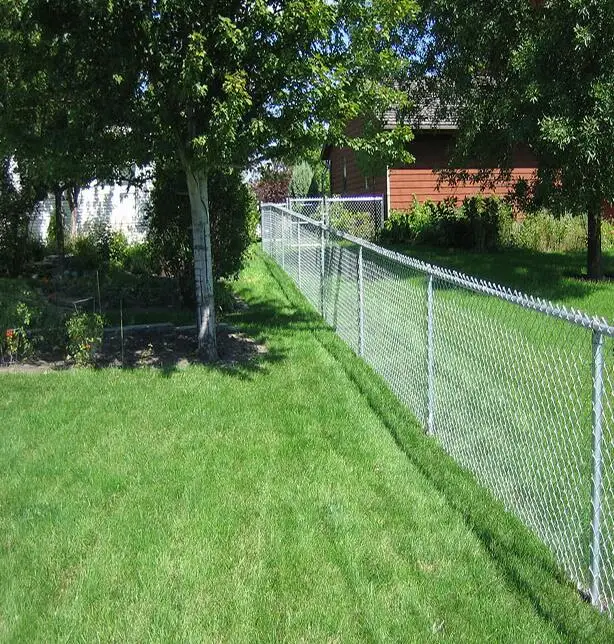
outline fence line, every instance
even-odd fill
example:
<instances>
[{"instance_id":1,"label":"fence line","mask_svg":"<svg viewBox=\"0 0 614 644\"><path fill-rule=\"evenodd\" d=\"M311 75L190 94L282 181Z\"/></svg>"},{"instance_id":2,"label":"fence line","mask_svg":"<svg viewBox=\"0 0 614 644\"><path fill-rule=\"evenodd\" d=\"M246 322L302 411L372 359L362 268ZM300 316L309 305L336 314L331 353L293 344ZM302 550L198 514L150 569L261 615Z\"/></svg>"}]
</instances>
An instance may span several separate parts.
<instances>
[{"instance_id":1,"label":"fence line","mask_svg":"<svg viewBox=\"0 0 614 644\"><path fill-rule=\"evenodd\" d=\"M614 614L614 327L602 319L453 271L437 267L383 248L280 205L263 204L261 225L263 248L290 275L304 295L352 349L385 378L391 388L454 459L469 470L548 545L563 568L599 609Z\"/></svg>"},{"instance_id":2,"label":"fence line","mask_svg":"<svg viewBox=\"0 0 614 644\"><path fill-rule=\"evenodd\" d=\"M359 196L329 197L309 197L303 198L287 197L285 206L292 211L314 221L321 221L347 233L354 233L362 238L375 239L382 228L384 223L384 203L383 196L369 195Z\"/></svg>"}]
</instances>

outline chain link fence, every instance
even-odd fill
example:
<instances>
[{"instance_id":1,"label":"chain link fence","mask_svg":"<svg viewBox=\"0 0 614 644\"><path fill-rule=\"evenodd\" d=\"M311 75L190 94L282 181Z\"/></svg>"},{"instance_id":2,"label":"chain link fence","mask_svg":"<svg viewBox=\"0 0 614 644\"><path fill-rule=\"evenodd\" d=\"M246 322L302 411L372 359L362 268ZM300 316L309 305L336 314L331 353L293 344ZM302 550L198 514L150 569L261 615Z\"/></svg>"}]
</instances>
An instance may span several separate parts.
<instances>
[{"instance_id":1,"label":"chain link fence","mask_svg":"<svg viewBox=\"0 0 614 644\"><path fill-rule=\"evenodd\" d=\"M384 223L384 201L382 196L359 196L355 197L294 198L287 198L286 207L290 210L316 221L321 221L340 231L371 241L375 240Z\"/></svg>"},{"instance_id":2,"label":"chain link fence","mask_svg":"<svg viewBox=\"0 0 614 644\"><path fill-rule=\"evenodd\" d=\"M264 250L280 264L330 326L387 381L397 396L410 408L429 434L436 436L446 451L465 467L548 545L563 568L599 609L614 617L614 328L603 320L451 271L435 267L382 248L282 206L266 204L262 207L262 241Z\"/></svg>"}]
</instances>

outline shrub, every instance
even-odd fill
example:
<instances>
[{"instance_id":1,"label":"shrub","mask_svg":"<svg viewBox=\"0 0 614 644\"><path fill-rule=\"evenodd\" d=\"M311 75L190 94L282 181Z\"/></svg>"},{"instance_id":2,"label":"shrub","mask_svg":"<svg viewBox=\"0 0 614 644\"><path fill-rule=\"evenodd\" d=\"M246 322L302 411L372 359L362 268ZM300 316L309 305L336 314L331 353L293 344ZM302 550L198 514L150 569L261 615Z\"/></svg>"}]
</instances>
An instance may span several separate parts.
<instances>
[{"instance_id":1,"label":"shrub","mask_svg":"<svg viewBox=\"0 0 614 644\"><path fill-rule=\"evenodd\" d=\"M32 354L34 350L34 340L31 335L31 330L33 323L40 323L43 317L44 304L41 297L26 286L24 282L12 280L0 280L0 359L12 361L26 357Z\"/></svg>"},{"instance_id":2,"label":"shrub","mask_svg":"<svg viewBox=\"0 0 614 644\"><path fill-rule=\"evenodd\" d=\"M381 235L382 242L395 243L430 244L436 246L482 250L492 249L509 243L513 218L511 207L501 199L478 195L465 199L460 207L452 197L437 203L430 201L418 203L416 199L408 211L393 211L385 223Z\"/></svg>"},{"instance_id":3,"label":"shrub","mask_svg":"<svg viewBox=\"0 0 614 644\"><path fill-rule=\"evenodd\" d=\"M36 203L43 195L31 185L26 174L20 176L20 184L19 188L15 185L11 171L12 163L10 159L0 159L0 275L4 274L13 277L20 275L28 262L41 258L42 252L41 244L30 239L29 232L29 227L33 210Z\"/></svg>"},{"instance_id":4,"label":"shrub","mask_svg":"<svg viewBox=\"0 0 614 644\"><path fill-rule=\"evenodd\" d=\"M514 223L511 238L511 242L514 246L540 252L571 252L585 250L587 241L587 222L586 217L567 214L557 218L547 210L541 210L537 212L529 214L522 220Z\"/></svg>"},{"instance_id":5,"label":"shrub","mask_svg":"<svg viewBox=\"0 0 614 644\"><path fill-rule=\"evenodd\" d=\"M368 240L373 240L376 236L376 228L373 216L369 211L358 212L349 210L339 203L333 202L329 207L329 222L331 227L357 237Z\"/></svg>"},{"instance_id":6,"label":"shrub","mask_svg":"<svg viewBox=\"0 0 614 644\"><path fill-rule=\"evenodd\" d=\"M154 269L158 272L178 279L184 303L193 305L195 296L190 207L185 184L185 175L174 166L166 167L158 163L155 182L146 216L148 224L148 241ZM254 197L237 172L220 173L209 176L209 199L214 279L235 277L241 268L247 248L254 238L259 215Z\"/></svg>"},{"instance_id":7,"label":"shrub","mask_svg":"<svg viewBox=\"0 0 614 644\"><path fill-rule=\"evenodd\" d=\"M88 366L93 364L95 353L101 345L103 334L103 319L99 314L89 313L73 313L66 321L65 325L68 338L67 349L68 354L67 358L74 360L76 366Z\"/></svg>"},{"instance_id":8,"label":"shrub","mask_svg":"<svg viewBox=\"0 0 614 644\"><path fill-rule=\"evenodd\" d=\"M136 275L150 275L152 272L152 267L151 254L149 246L146 242L132 244L127 247L124 263L124 269L129 272Z\"/></svg>"},{"instance_id":9,"label":"shrub","mask_svg":"<svg viewBox=\"0 0 614 644\"><path fill-rule=\"evenodd\" d=\"M305 197L309 194L312 183L314 172L309 163L304 160L292 168L292 173L288 189L290 197Z\"/></svg>"}]
</instances>

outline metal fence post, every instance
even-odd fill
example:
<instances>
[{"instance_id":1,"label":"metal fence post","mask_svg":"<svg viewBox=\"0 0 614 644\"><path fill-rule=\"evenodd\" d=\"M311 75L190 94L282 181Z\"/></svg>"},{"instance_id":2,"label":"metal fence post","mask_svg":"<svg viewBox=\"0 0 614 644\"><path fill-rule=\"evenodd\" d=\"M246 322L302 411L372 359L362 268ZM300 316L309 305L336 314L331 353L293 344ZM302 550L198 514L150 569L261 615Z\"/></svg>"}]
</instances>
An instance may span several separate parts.
<instances>
[{"instance_id":1,"label":"metal fence post","mask_svg":"<svg viewBox=\"0 0 614 644\"><path fill-rule=\"evenodd\" d=\"M433 275L429 273L427 287L427 355L428 371L427 394L427 434L434 435L435 391L435 374L434 339L434 298Z\"/></svg>"},{"instance_id":2,"label":"metal fence post","mask_svg":"<svg viewBox=\"0 0 614 644\"><path fill-rule=\"evenodd\" d=\"M328 211L329 205L325 194L323 197L323 203L322 222L326 225L328 225L329 221Z\"/></svg>"},{"instance_id":3,"label":"metal fence post","mask_svg":"<svg viewBox=\"0 0 614 644\"><path fill-rule=\"evenodd\" d=\"M303 291L302 290L302 270L301 247L301 220L297 218L297 254L298 256L297 260L298 280L299 290Z\"/></svg>"},{"instance_id":4,"label":"metal fence post","mask_svg":"<svg viewBox=\"0 0 614 644\"><path fill-rule=\"evenodd\" d=\"M282 218L281 225L281 237L282 257L282 267L285 272L285 216L283 212L282 211L281 218Z\"/></svg>"},{"instance_id":5,"label":"metal fence post","mask_svg":"<svg viewBox=\"0 0 614 644\"><path fill-rule=\"evenodd\" d=\"M363 247L359 245L358 260L357 258L358 288L358 353L360 357L364 356L364 288L363 261Z\"/></svg>"},{"instance_id":6,"label":"metal fence post","mask_svg":"<svg viewBox=\"0 0 614 644\"><path fill-rule=\"evenodd\" d=\"M592 506L593 510L592 523L592 537L590 567L591 583L590 595L592 604L601 610L600 593L601 539L601 505L602 483L602 455L601 451L602 443L603 394L604 348L604 335L598 331L593 331L592 344L593 373L592 414L593 445Z\"/></svg>"},{"instance_id":7,"label":"metal fence post","mask_svg":"<svg viewBox=\"0 0 614 644\"><path fill-rule=\"evenodd\" d=\"M321 246L320 251L320 308L322 317L325 318L324 300L325 296L324 290L325 272L325 230L323 222L320 228L321 232L320 245Z\"/></svg>"}]
</instances>

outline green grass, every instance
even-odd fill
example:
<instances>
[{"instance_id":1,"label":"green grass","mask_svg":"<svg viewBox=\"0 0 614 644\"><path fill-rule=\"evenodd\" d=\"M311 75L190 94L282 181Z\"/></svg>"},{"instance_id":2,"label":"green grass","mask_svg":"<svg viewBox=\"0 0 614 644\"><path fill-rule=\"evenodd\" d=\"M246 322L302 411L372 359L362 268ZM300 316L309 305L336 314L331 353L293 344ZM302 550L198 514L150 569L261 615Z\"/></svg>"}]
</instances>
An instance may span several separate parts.
<instances>
[{"instance_id":1,"label":"green grass","mask_svg":"<svg viewBox=\"0 0 614 644\"><path fill-rule=\"evenodd\" d=\"M416 246L390 246L390 248L433 264L453 269L537 296L583 310L592 315L603 316L614 322L614 281L591 282L573 277L586 273L586 259L584 253L542 253L520 249L507 249L496 252L477 252ZM606 273L614 274L614 252L605 252L604 257L604 269Z\"/></svg>"},{"instance_id":2,"label":"green grass","mask_svg":"<svg viewBox=\"0 0 614 644\"><path fill-rule=\"evenodd\" d=\"M613 624L581 601L543 546L421 432L411 416L376 375L320 322L278 268L257 254L236 287L251 308L233 319L244 330L267 344L269 354L252 367L53 372L45 375L3 375L0 407L0 641L178 640L209 641L605 641L614 637Z\"/></svg>"},{"instance_id":3,"label":"green grass","mask_svg":"<svg viewBox=\"0 0 614 644\"><path fill-rule=\"evenodd\" d=\"M550 546L569 575L586 589L591 585L589 573L592 507L592 418L591 333L585 329L522 308L502 300L451 286L441 280L434 281L434 434L448 452L483 483ZM363 253L364 297L364 358L426 427L427 420L427 282L425 275L367 250ZM326 320L354 351L358 350L359 327L358 320L357 247L331 238L325 254L326 275L324 285ZM604 406L604 473L602 522L604 559L600 600L612 610L613 577L614 493L611 472L614 468L614 340L605 341ZM316 308L319 304L319 231L302 227L300 275L297 244L287 244L282 255L279 243L273 242L273 252Z\"/></svg>"}]
</instances>

